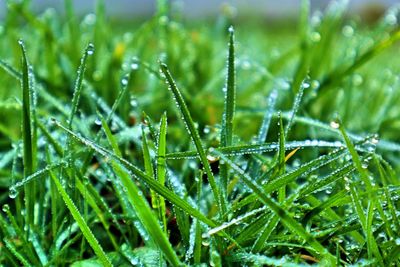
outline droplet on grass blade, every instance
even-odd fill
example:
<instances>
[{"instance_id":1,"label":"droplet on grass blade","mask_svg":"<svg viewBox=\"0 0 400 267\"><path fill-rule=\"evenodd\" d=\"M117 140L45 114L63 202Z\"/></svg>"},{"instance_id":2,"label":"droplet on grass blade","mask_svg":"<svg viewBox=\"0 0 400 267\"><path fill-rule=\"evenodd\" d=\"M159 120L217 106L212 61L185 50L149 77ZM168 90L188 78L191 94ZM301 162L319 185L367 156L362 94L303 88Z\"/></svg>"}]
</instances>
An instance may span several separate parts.
<instances>
[{"instance_id":1,"label":"droplet on grass blade","mask_svg":"<svg viewBox=\"0 0 400 267\"><path fill-rule=\"evenodd\" d=\"M139 68L139 64L135 62L133 64L132 62L130 66L132 70L137 70Z\"/></svg>"},{"instance_id":2,"label":"droplet on grass blade","mask_svg":"<svg viewBox=\"0 0 400 267\"><path fill-rule=\"evenodd\" d=\"M121 80L121 84L122 86L126 86L128 83L128 76L124 76Z\"/></svg>"},{"instance_id":3,"label":"droplet on grass blade","mask_svg":"<svg viewBox=\"0 0 400 267\"><path fill-rule=\"evenodd\" d=\"M101 121L100 118L97 117L94 122L96 126L97 125L100 126L101 125Z\"/></svg>"},{"instance_id":4,"label":"droplet on grass blade","mask_svg":"<svg viewBox=\"0 0 400 267\"><path fill-rule=\"evenodd\" d=\"M349 37L353 36L354 32L354 31L353 27L349 25L345 25L342 29L342 33L345 37Z\"/></svg>"},{"instance_id":5,"label":"droplet on grass blade","mask_svg":"<svg viewBox=\"0 0 400 267\"><path fill-rule=\"evenodd\" d=\"M331 121L330 124L331 127L335 129L338 129L340 125L337 121Z\"/></svg>"},{"instance_id":6,"label":"droplet on grass blade","mask_svg":"<svg viewBox=\"0 0 400 267\"><path fill-rule=\"evenodd\" d=\"M89 55L93 55L94 51L94 45L91 43L89 43L87 49L87 54Z\"/></svg>"},{"instance_id":7,"label":"droplet on grass blade","mask_svg":"<svg viewBox=\"0 0 400 267\"><path fill-rule=\"evenodd\" d=\"M14 186L11 186L9 189L9 197L12 199L14 199L18 196L19 192Z\"/></svg>"}]
</instances>

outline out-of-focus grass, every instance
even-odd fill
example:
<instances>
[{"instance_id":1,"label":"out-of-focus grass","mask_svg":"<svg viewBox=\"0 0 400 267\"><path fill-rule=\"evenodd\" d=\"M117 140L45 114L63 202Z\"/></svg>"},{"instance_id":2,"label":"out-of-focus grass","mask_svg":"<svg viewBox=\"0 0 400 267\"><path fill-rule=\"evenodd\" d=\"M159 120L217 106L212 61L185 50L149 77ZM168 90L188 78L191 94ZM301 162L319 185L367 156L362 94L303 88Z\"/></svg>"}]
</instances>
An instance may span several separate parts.
<instances>
[{"instance_id":1,"label":"out-of-focus grass","mask_svg":"<svg viewBox=\"0 0 400 267\"><path fill-rule=\"evenodd\" d=\"M159 1L156 15L143 22L114 22L106 17L103 1L98 1L94 13L80 18L75 15L71 1L65 0L65 16L50 9L37 16L30 11L29 1L8 1L7 16L0 26L0 190L0 264L7 266L25 266L149 265L211 264L217 266L256 265L301 266L317 262L322 266L347 265L351 264L384 266L399 265L400 244L398 212L400 131L399 84L398 40L400 36L397 7L392 7L377 23L366 25L347 15L345 3L335 1L323 12L310 13L308 2L304 0L298 22L273 25L236 20L223 11L218 18L204 21L190 21L169 10L167 2Z\"/></svg>"}]
</instances>

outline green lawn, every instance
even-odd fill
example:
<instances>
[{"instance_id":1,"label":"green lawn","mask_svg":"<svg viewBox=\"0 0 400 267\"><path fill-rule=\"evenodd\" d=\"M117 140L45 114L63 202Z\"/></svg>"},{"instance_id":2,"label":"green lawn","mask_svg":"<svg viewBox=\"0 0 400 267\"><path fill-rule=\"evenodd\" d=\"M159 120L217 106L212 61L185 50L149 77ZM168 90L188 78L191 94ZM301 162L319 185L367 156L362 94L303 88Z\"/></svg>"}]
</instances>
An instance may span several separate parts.
<instances>
[{"instance_id":1,"label":"green lawn","mask_svg":"<svg viewBox=\"0 0 400 267\"><path fill-rule=\"evenodd\" d=\"M153 17L143 20L122 21L105 16L104 1L97 1L95 13L80 17L75 14L71 0L65 0L65 16L51 9L37 15L32 12L28 1L9 1L7 15L0 25L0 244L0 266L178 266L182 265L249 266L400 266L400 156L400 80L398 8L389 9L377 22L367 24L347 13L347 5L334 2L322 13L311 13L308 1L303 1L299 19L272 23L235 18L225 10L216 18L192 21L169 9L167 1L157 1L157 10Z\"/></svg>"}]
</instances>

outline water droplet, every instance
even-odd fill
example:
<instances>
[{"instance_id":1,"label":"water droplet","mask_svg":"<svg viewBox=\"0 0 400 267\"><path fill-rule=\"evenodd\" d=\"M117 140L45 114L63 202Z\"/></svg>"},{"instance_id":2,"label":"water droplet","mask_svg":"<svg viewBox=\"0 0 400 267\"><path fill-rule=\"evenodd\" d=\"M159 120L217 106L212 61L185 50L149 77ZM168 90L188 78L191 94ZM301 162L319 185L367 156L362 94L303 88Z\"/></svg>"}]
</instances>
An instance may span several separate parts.
<instances>
[{"instance_id":1,"label":"water droplet","mask_svg":"<svg viewBox=\"0 0 400 267\"><path fill-rule=\"evenodd\" d=\"M319 42L321 40L321 36L320 33L316 32L312 32L310 35L310 37L311 41L315 42Z\"/></svg>"},{"instance_id":2,"label":"water droplet","mask_svg":"<svg viewBox=\"0 0 400 267\"><path fill-rule=\"evenodd\" d=\"M207 156L207 160L212 163L213 162L217 161L218 159L218 157L213 156L209 154Z\"/></svg>"},{"instance_id":3,"label":"water droplet","mask_svg":"<svg viewBox=\"0 0 400 267\"><path fill-rule=\"evenodd\" d=\"M363 77L359 74L354 74L352 80L354 86L358 86L362 84L363 82Z\"/></svg>"},{"instance_id":4,"label":"water droplet","mask_svg":"<svg viewBox=\"0 0 400 267\"><path fill-rule=\"evenodd\" d=\"M342 29L342 33L345 37L349 37L353 36L354 32L354 31L353 27L349 25L345 25Z\"/></svg>"},{"instance_id":5,"label":"water droplet","mask_svg":"<svg viewBox=\"0 0 400 267\"><path fill-rule=\"evenodd\" d=\"M121 84L124 86L126 86L128 83L128 77L124 76L121 80Z\"/></svg>"},{"instance_id":6,"label":"water droplet","mask_svg":"<svg viewBox=\"0 0 400 267\"><path fill-rule=\"evenodd\" d=\"M363 169L367 169L368 167L368 163L369 162L366 161L362 162L361 166Z\"/></svg>"},{"instance_id":7,"label":"water droplet","mask_svg":"<svg viewBox=\"0 0 400 267\"><path fill-rule=\"evenodd\" d=\"M99 70L95 70L92 75L93 79L93 80L98 81L100 81L103 77L103 73Z\"/></svg>"},{"instance_id":8,"label":"water droplet","mask_svg":"<svg viewBox=\"0 0 400 267\"><path fill-rule=\"evenodd\" d=\"M277 86L283 90L289 90L290 88L290 83L286 80L282 78L277 78L279 79L276 79Z\"/></svg>"},{"instance_id":9,"label":"water droplet","mask_svg":"<svg viewBox=\"0 0 400 267\"><path fill-rule=\"evenodd\" d=\"M92 55L94 52L94 45L91 43L89 43L87 49L87 53L88 55Z\"/></svg>"},{"instance_id":10,"label":"water droplet","mask_svg":"<svg viewBox=\"0 0 400 267\"><path fill-rule=\"evenodd\" d=\"M331 121L330 124L331 127L335 129L338 129L340 125L339 124L337 121Z\"/></svg>"},{"instance_id":11,"label":"water droplet","mask_svg":"<svg viewBox=\"0 0 400 267\"><path fill-rule=\"evenodd\" d=\"M132 62L130 66L132 70L137 70L139 68L139 64L135 62L133 64Z\"/></svg>"},{"instance_id":12,"label":"water droplet","mask_svg":"<svg viewBox=\"0 0 400 267\"><path fill-rule=\"evenodd\" d=\"M197 169L197 163L194 161L190 161L189 163L189 167L192 169Z\"/></svg>"},{"instance_id":13,"label":"water droplet","mask_svg":"<svg viewBox=\"0 0 400 267\"><path fill-rule=\"evenodd\" d=\"M302 85L304 89L306 89L310 87L310 84L307 82L303 82Z\"/></svg>"},{"instance_id":14,"label":"water droplet","mask_svg":"<svg viewBox=\"0 0 400 267\"><path fill-rule=\"evenodd\" d=\"M100 126L102 123L100 119L101 118L96 118L94 122L95 124Z\"/></svg>"},{"instance_id":15,"label":"water droplet","mask_svg":"<svg viewBox=\"0 0 400 267\"><path fill-rule=\"evenodd\" d=\"M22 39L19 39L18 42L19 45L24 45L24 43Z\"/></svg>"},{"instance_id":16,"label":"water droplet","mask_svg":"<svg viewBox=\"0 0 400 267\"><path fill-rule=\"evenodd\" d=\"M11 186L9 190L9 196L11 199L15 199L18 195L19 192L17 191L15 187Z\"/></svg>"},{"instance_id":17,"label":"water droplet","mask_svg":"<svg viewBox=\"0 0 400 267\"><path fill-rule=\"evenodd\" d=\"M131 95L130 102L131 107L136 108L138 106L138 102L136 98L132 96Z\"/></svg>"},{"instance_id":18,"label":"water droplet","mask_svg":"<svg viewBox=\"0 0 400 267\"><path fill-rule=\"evenodd\" d=\"M400 246L400 238L396 238L395 240L395 244L399 246Z\"/></svg>"},{"instance_id":19,"label":"water droplet","mask_svg":"<svg viewBox=\"0 0 400 267\"><path fill-rule=\"evenodd\" d=\"M250 69L251 65L251 64L248 60L244 60L241 65L243 69L248 70L246 69Z\"/></svg>"},{"instance_id":20,"label":"water droplet","mask_svg":"<svg viewBox=\"0 0 400 267\"><path fill-rule=\"evenodd\" d=\"M371 140L371 143L376 145L377 144L379 143L379 139L377 135L374 135Z\"/></svg>"},{"instance_id":21,"label":"water droplet","mask_svg":"<svg viewBox=\"0 0 400 267\"><path fill-rule=\"evenodd\" d=\"M391 13L389 14L386 16L385 16L384 20L387 24L393 26L394 24L395 26L397 22L397 18L395 14Z\"/></svg>"},{"instance_id":22,"label":"water droplet","mask_svg":"<svg viewBox=\"0 0 400 267\"><path fill-rule=\"evenodd\" d=\"M2 208L3 213L4 212L8 212L10 209L9 205L8 204L4 204Z\"/></svg>"},{"instance_id":23,"label":"water droplet","mask_svg":"<svg viewBox=\"0 0 400 267\"><path fill-rule=\"evenodd\" d=\"M234 33L234 27L231 25L228 29L229 34L230 33Z\"/></svg>"},{"instance_id":24,"label":"water droplet","mask_svg":"<svg viewBox=\"0 0 400 267\"><path fill-rule=\"evenodd\" d=\"M164 25L166 25L167 24L169 20L167 16L160 16L159 20L159 24Z\"/></svg>"},{"instance_id":25,"label":"water droplet","mask_svg":"<svg viewBox=\"0 0 400 267\"><path fill-rule=\"evenodd\" d=\"M317 26L321 23L323 15L321 11L316 11L311 17L310 21L312 25L312 26L316 27Z\"/></svg>"},{"instance_id":26,"label":"water droplet","mask_svg":"<svg viewBox=\"0 0 400 267\"><path fill-rule=\"evenodd\" d=\"M56 124L56 119L53 117L52 116L49 120L49 123L52 124Z\"/></svg>"},{"instance_id":27,"label":"water droplet","mask_svg":"<svg viewBox=\"0 0 400 267\"><path fill-rule=\"evenodd\" d=\"M90 26L95 24L96 20L96 15L94 13L90 13L86 15L83 20L83 23Z\"/></svg>"},{"instance_id":28,"label":"water droplet","mask_svg":"<svg viewBox=\"0 0 400 267\"><path fill-rule=\"evenodd\" d=\"M332 192L331 188L325 190L326 194L331 194Z\"/></svg>"}]
</instances>

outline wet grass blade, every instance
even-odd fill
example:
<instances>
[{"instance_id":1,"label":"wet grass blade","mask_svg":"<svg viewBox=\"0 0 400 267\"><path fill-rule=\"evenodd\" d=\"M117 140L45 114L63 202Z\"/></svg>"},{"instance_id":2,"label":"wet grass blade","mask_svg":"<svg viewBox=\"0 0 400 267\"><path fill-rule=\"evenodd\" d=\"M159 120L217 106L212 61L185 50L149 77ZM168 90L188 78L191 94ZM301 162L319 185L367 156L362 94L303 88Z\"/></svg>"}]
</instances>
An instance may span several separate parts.
<instances>
[{"instance_id":1,"label":"wet grass blade","mask_svg":"<svg viewBox=\"0 0 400 267\"><path fill-rule=\"evenodd\" d=\"M111 159L118 163L131 172L130 176L132 175L138 179L144 181L149 187L162 196L170 202L175 205L186 211L190 215L199 219L206 224L212 227L216 226L215 222L208 218L204 215L198 210L194 208L187 202L183 200L168 189L160 185L154 178L149 176L144 172L139 169L126 160L115 154L97 145L92 142L77 135L56 121L54 121L56 125L66 132L76 140L88 147L94 150L103 157Z\"/></svg>"},{"instance_id":2,"label":"wet grass blade","mask_svg":"<svg viewBox=\"0 0 400 267\"><path fill-rule=\"evenodd\" d=\"M25 47L23 41L19 40L19 44L22 52L22 78L21 82L22 90L22 113L23 155L24 177L31 175L36 167L37 147L35 124L34 106L32 76L27 58ZM26 222L29 226L34 224L34 207L36 199L36 185L25 186Z\"/></svg>"},{"instance_id":3,"label":"wet grass blade","mask_svg":"<svg viewBox=\"0 0 400 267\"><path fill-rule=\"evenodd\" d=\"M58 178L50 170L50 175L52 179L63 199L68 209L81 230L84 236L98 257L103 266L112 266L112 265L106 254L89 227L80 213L76 206L63 187L60 182Z\"/></svg>"},{"instance_id":4,"label":"wet grass blade","mask_svg":"<svg viewBox=\"0 0 400 267\"><path fill-rule=\"evenodd\" d=\"M338 120L339 129L342 135L348 149L350 153L355 167L359 173L362 179L366 186L368 191L372 190L372 187L371 182L368 176L368 173L366 169L363 165L359 155L356 150L354 145L348 136L342 122Z\"/></svg>"},{"instance_id":5,"label":"wet grass blade","mask_svg":"<svg viewBox=\"0 0 400 267\"><path fill-rule=\"evenodd\" d=\"M271 217L267 223L266 223L264 228L262 229L261 233L254 244L251 251L255 253L257 253L261 251L264 247L266 242L269 238L272 233L272 231L276 228L278 224L280 219L278 215L274 214L272 218Z\"/></svg>"},{"instance_id":6,"label":"wet grass blade","mask_svg":"<svg viewBox=\"0 0 400 267\"><path fill-rule=\"evenodd\" d=\"M252 178L247 176L247 174L238 166L222 154L220 154L221 158L227 162L234 171L238 174L241 179L254 193L262 202L276 214L278 215L280 219L289 230L295 234L300 236L304 240L315 250L310 252L314 254L316 251L318 255L328 262L325 263L334 263L335 257L327 251L324 246L313 237L310 233L305 230L301 224L300 224L287 213L280 205L270 198L260 186L254 182Z\"/></svg>"},{"instance_id":7,"label":"wet grass blade","mask_svg":"<svg viewBox=\"0 0 400 267\"><path fill-rule=\"evenodd\" d=\"M222 216L225 212L226 208L224 202L223 196L221 194L216 182L215 178L213 174L202 143L198 132L195 126L191 115L180 91L176 85L168 69L167 65L161 63L160 66L161 70L165 76L169 89L172 93L183 119L191 138L194 143L200 158L200 160L203 165L206 174L213 192L214 198L216 202L221 215Z\"/></svg>"},{"instance_id":8,"label":"wet grass blade","mask_svg":"<svg viewBox=\"0 0 400 267\"><path fill-rule=\"evenodd\" d=\"M164 113L161 118L159 136L158 134L157 151L157 156L156 154L157 162L157 168L156 177L159 183L163 186L165 186L166 180L166 161L165 157L166 151L166 144L167 124L167 120L166 113ZM167 233L166 209L165 201L163 197L159 196L159 216L164 228L164 232Z\"/></svg>"},{"instance_id":9,"label":"wet grass blade","mask_svg":"<svg viewBox=\"0 0 400 267\"><path fill-rule=\"evenodd\" d=\"M233 124L235 108L236 97L235 64L235 55L234 34L234 30L232 25L229 29L228 61L227 70L227 75L226 84L224 90L224 109L222 117L221 142L221 147L231 146L233 139ZM227 188L229 177L229 167L225 164L221 164L220 167L221 190L224 195L224 200L225 202L227 192Z\"/></svg>"},{"instance_id":10,"label":"wet grass blade","mask_svg":"<svg viewBox=\"0 0 400 267\"><path fill-rule=\"evenodd\" d=\"M142 148L144 164L145 172L148 176L153 177L155 177L153 168L153 164L152 164L148 142L144 128L144 126L142 126ZM156 194L153 190L150 190L152 207L157 210L159 206L158 202L158 198Z\"/></svg>"},{"instance_id":11,"label":"wet grass blade","mask_svg":"<svg viewBox=\"0 0 400 267\"><path fill-rule=\"evenodd\" d=\"M289 116L288 122L286 126L285 133L285 138L287 138L291 128L294 121L294 119L300 107L301 101L303 97L304 91L306 85L306 83L308 87L310 85L304 81L303 81L300 86L299 90L298 90L294 100L292 109Z\"/></svg>"},{"instance_id":12,"label":"wet grass blade","mask_svg":"<svg viewBox=\"0 0 400 267\"><path fill-rule=\"evenodd\" d=\"M279 150L279 142L270 142L272 143L238 145L227 147L223 147L217 148L220 152L227 156L237 156L255 154L261 154L261 153L277 151ZM344 147L344 143L337 141L332 142L323 140L306 140L304 141L291 141L285 142L285 150L291 150L299 148L339 148ZM200 156L197 151L187 151L183 152L173 152L166 154L166 158L171 160L196 158Z\"/></svg>"},{"instance_id":13,"label":"wet grass blade","mask_svg":"<svg viewBox=\"0 0 400 267\"><path fill-rule=\"evenodd\" d=\"M277 175L283 175L285 172L286 157L285 156L285 137L287 133L287 131L285 134L284 130L282 118L280 115L278 124L279 130L279 148L278 153L277 170L276 168ZM279 202L283 202L285 200L286 196L286 186L281 186L279 189L278 196L278 200Z\"/></svg>"},{"instance_id":14,"label":"wet grass blade","mask_svg":"<svg viewBox=\"0 0 400 267\"><path fill-rule=\"evenodd\" d=\"M122 184L126 190L126 194L129 196L129 200L131 204L134 208L138 217L154 242L162 251L170 263L170 264L174 266L178 266L181 264L178 258L169 241L165 231L164 233L151 209L148 205L146 201L142 196L143 194L134 182L130 178L129 174L120 167L120 165L113 163L112 165L119 178L121 179ZM115 138L109 130L107 125L103 119L103 126L106 130L106 135L109 142L112 146L114 152L119 156L121 156L121 153L117 145ZM160 184L160 186L165 186ZM166 124L166 120L164 123Z\"/></svg>"},{"instance_id":15,"label":"wet grass blade","mask_svg":"<svg viewBox=\"0 0 400 267\"><path fill-rule=\"evenodd\" d=\"M309 162L305 163L296 169L290 172L284 174L262 185L264 192L268 194L277 190L281 187L286 185L292 182L298 178L311 173L328 164L335 161L341 157L345 153L345 149L339 149L327 155L321 156ZM243 205L247 205L258 199L256 195L253 194L246 197L231 208L235 210L243 206ZM264 181L263 176L258 180Z\"/></svg>"},{"instance_id":16,"label":"wet grass blade","mask_svg":"<svg viewBox=\"0 0 400 267\"><path fill-rule=\"evenodd\" d=\"M267 103L268 105L263 118L262 123L259 130L257 139L259 144L263 144L266 140L271 121L273 114L275 110L275 106L277 101L278 96L278 92L277 90L273 90L269 95Z\"/></svg>"},{"instance_id":17,"label":"wet grass blade","mask_svg":"<svg viewBox=\"0 0 400 267\"><path fill-rule=\"evenodd\" d=\"M88 56L93 54L94 48L93 44L89 43L85 49L85 50L82 57L80 63L77 73L76 81L75 82L73 96L71 105L71 109L68 120L68 126L70 130L72 127L74 117L78 108L80 98L82 90L82 83L83 81L86 68L87 60Z\"/></svg>"}]
</instances>

